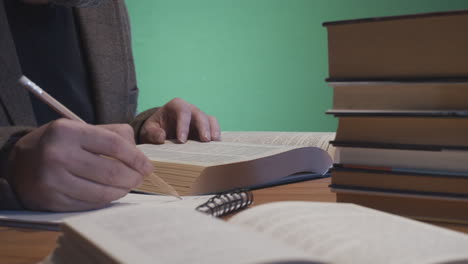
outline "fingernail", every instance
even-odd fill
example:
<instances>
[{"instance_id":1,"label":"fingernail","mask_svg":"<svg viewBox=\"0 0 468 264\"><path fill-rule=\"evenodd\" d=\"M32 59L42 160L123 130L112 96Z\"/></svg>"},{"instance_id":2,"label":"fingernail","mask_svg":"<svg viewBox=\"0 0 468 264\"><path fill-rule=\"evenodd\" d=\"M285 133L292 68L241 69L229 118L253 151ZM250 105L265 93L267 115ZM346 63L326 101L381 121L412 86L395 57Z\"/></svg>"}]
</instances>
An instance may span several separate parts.
<instances>
[{"instance_id":1,"label":"fingernail","mask_svg":"<svg viewBox=\"0 0 468 264\"><path fill-rule=\"evenodd\" d=\"M162 144L160 143L164 143L165 139L165 134L163 134L161 133L158 137L156 142Z\"/></svg>"},{"instance_id":2,"label":"fingernail","mask_svg":"<svg viewBox=\"0 0 468 264\"><path fill-rule=\"evenodd\" d=\"M210 133L209 133L205 131L204 135L205 139L205 140L210 141L211 140L211 136Z\"/></svg>"},{"instance_id":3,"label":"fingernail","mask_svg":"<svg viewBox=\"0 0 468 264\"><path fill-rule=\"evenodd\" d=\"M215 139L213 140L220 141L221 137L221 136L220 132L216 132L215 135Z\"/></svg>"},{"instance_id":4,"label":"fingernail","mask_svg":"<svg viewBox=\"0 0 468 264\"><path fill-rule=\"evenodd\" d=\"M147 175L151 174L154 170L154 165L150 162L148 161L146 164L144 169L145 175Z\"/></svg>"},{"instance_id":5,"label":"fingernail","mask_svg":"<svg viewBox=\"0 0 468 264\"><path fill-rule=\"evenodd\" d=\"M183 143L186 142L187 138L187 135L185 133L181 133L179 137L179 141Z\"/></svg>"}]
</instances>

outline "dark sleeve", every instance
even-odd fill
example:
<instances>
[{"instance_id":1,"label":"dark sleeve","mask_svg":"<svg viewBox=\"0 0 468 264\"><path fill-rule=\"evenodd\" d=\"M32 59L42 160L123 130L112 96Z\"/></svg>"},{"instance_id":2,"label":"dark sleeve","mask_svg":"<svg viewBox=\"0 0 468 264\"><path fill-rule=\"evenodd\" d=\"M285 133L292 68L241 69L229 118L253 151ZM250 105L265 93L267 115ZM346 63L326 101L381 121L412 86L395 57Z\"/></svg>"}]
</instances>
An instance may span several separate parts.
<instances>
[{"instance_id":1,"label":"dark sleeve","mask_svg":"<svg viewBox=\"0 0 468 264\"><path fill-rule=\"evenodd\" d=\"M130 123L130 124L133 128L135 136L135 140L136 144L139 144L139 137L140 131L145 121L159 109L159 107L155 107L147 110L137 115Z\"/></svg>"},{"instance_id":2,"label":"dark sleeve","mask_svg":"<svg viewBox=\"0 0 468 264\"><path fill-rule=\"evenodd\" d=\"M0 196L0 210L17 210L24 209L15 194L8 181L8 178L6 174L6 163L9 155L15 143L23 136L35 128L29 127L1 127L0 130Z\"/></svg>"},{"instance_id":3,"label":"dark sleeve","mask_svg":"<svg viewBox=\"0 0 468 264\"><path fill-rule=\"evenodd\" d=\"M119 5L123 10L120 14L122 21L122 25L126 33L127 38L126 38L128 47L130 52L129 54L130 58L129 62L130 74L132 82L136 85L135 69L131 45L131 33L130 20L129 20L127 8L124 0L120 1L114 2ZM155 108L151 108L137 115L130 121L130 125L133 127L135 138L135 142L139 145L139 137L140 131L145 121L160 108L156 107ZM139 89L135 88L136 93L133 94L133 98L132 103L128 106L130 119L135 115L136 107L137 109L138 90Z\"/></svg>"},{"instance_id":4,"label":"dark sleeve","mask_svg":"<svg viewBox=\"0 0 468 264\"><path fill-rule=\"evenodd\" d=\"M0 178L0 210L21 210L25 209L23 207L17 198L11 187L6 179L2 178Z\"/></svg>"}]
</instances>

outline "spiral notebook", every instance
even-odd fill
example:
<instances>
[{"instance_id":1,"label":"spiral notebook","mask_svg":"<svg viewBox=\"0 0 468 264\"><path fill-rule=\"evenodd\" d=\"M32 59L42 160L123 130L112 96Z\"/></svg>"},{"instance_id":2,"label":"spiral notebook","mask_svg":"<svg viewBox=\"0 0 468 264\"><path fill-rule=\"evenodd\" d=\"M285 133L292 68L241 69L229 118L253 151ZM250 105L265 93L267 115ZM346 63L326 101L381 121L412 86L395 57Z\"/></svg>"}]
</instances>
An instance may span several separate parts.
<instances>
[{"instance_id":1,"label":"spiral notebook","mask_svg":"<svg viewBox=\"0 0 468 264\"><path fill-rule=\"evenodd\" d=\"M223 216L237 211L247 207L253 203L253 195L251 191L245 190L237 190L230 192L216 195L212 197L207 201L195 208L197 211L211 215L215 217Z\"/></svg>"},{"instance_id":2,"label":"spiral notebook","mask_svg":"<svg viewBox=\"0 0 468 264\"><path fill-rule=\"evenodd\" d=\"M239 210L248 206L253 203L253 196L251 192L242 190L238 190L216 195L194 196L184 196L182 200L168 196L151 195L130 193L126 196L112 203L107 207L101 209L82 212L76 212L56 213L50 212L24 211L0 211L0 226L4 226L48 230L59 231L61 223L68 218L93 212L116 210L125 207L146 204L150 204L156 206L169 206L187 208L192 208L204 213L217 217Z\"/></svg>"}]
</instances>

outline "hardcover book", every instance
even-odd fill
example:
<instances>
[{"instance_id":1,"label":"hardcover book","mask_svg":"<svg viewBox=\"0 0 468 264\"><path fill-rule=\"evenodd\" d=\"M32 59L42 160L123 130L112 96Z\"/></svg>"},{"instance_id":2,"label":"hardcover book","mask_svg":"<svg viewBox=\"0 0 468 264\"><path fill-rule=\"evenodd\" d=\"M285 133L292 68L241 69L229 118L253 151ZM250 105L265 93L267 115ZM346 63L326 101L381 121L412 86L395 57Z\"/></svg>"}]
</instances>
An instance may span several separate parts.
<instances>
[{"instance_id":1,"label":"hardcover book","mask_svg":"<svg viewBox=\"0 0 468 264\"><path fill-rule=\"evenodd\" d=\"M162 145L141 145L137 147L146 154L155 166L155 174L171 186L181 195L193 195L217 193L240 188L259 185L281 180L289 176L306 172L321 175L327 172L333 163L328 151L333 151L334 148L329 146L329 140L334 138L334 133L292 132L225 132L222 136L222 141L205 143L190 141L184 144L176 144L169 141ZM168 193L160 190L163 186L153 184L149 179L145 179L144 183L135 190L153 193Z\"/></svg>"}]
</instances>

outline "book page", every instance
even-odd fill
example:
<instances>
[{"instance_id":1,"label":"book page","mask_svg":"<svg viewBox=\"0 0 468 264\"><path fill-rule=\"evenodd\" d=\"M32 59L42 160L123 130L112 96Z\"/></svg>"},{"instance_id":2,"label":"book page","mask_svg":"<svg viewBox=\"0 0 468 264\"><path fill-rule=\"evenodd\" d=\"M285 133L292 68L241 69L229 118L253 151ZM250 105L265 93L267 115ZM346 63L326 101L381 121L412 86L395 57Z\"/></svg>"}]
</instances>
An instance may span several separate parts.
<instances>
[{"instance_id":1,"label":"book page","mask_svg":"<svg viewBox=\"0 0 468 264\"><path fill-rule=\"evenodd\" d=\"M335 139L335 132L272 132L264 131L266 132L254 131L223 131L220 139L224 142L233 142L246 143L259 144L282 145L292 146L313 147L318 147L328 152L332 158L334 156L335 149L329 142Z\"/></svg>"},{"instance_id":2,"label":"book page","mask_svg":"<svg viewBox=\"0 0 468 264\"><path fill-rule=\"evenodd\" d=\"M89 211L75 212L47 212L23 210L7 211L0 211L0 225L12 226L52 230L59 230L59 224L68 218L98 211L104 211L113 210L125 206L132 206L144 204L160 205L161 204L171 204L171 206L184 207L194 209L198 206L206 202L213 195L193 196L186 196L182 197L182 200L171 196L151 195L129 193L124 197L111 203L109 206L99 209Z\"/></svg>"},{"instance_id":3,"label":"book page","mask_svg":"<svg viewBox=\"0 0 468 264\"><path fill-rule=\"evenodd\" d=\"M229 222L238 225L267 234L274 238L301 249L311 256L318 256L336 263L438 263L459 260L468 261L468 235L440 228L427 224L351 204L346 204L311 202L279 202L259 206L242 212L232 218Z\"/></svg>"},{"instance_id":4,"label":"book page","mask_svg":"<svg viewBox=\"0 0 468 264\"><path fill-rule=\"evenodd\" d=\"M194 211L170 206L163 206L157 207L146 205L129 208L123 208L119 211L109 211L73 218L66 220L65 238L74 241L79 239L86 244L92 243L110 258L120 263L169 263L270 263L289 260L295 261L311 259L306 257L303 253L279 242L273 241L261 234L246 231L239 227ZM65 247L59 247L52 258L61 256L60 250L69 250Z\"/></svg>"},{"instance_id":5,"label":"book page","mask_svg":"<svg viewBox=\"0 0 468 264\"><path fill-rule=\"evenodd\" d=\"M255 159L269 156L293 149L294 147L267 145L259 145L223 142L214 142L214 141L205 143L194 141L188 141L184 144L176 144L171 141L166 141L166 143L161 145L154 145L148 144L138 145L138 148L150 159L154 161L177 163L205 166L214 165L218 165L243 161Z\"/></svg>"}]
</instances>

